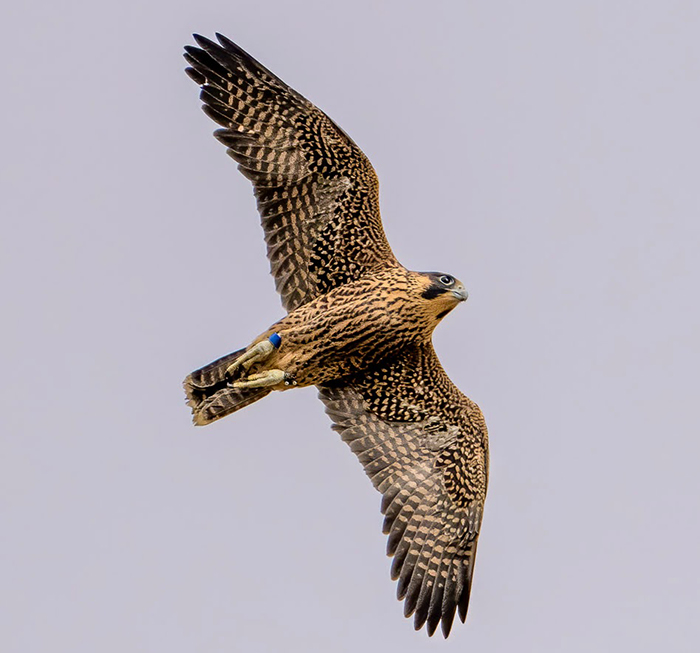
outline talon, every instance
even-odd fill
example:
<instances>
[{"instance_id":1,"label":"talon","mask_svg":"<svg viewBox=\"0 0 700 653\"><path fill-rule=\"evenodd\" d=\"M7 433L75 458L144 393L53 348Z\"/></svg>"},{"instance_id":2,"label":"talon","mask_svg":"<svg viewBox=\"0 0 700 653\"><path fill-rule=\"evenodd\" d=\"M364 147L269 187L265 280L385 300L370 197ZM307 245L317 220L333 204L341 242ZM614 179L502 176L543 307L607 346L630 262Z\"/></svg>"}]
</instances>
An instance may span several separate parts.
<instances>
[{"instance_id":1,"label":"talon","mask_svg":"<svg viewBox=\"0 0 700 653\"><path fill-rule=\"evenodd\" d=\"M244 370L248 370L255 363L265 360L275 349L273 343L268 340L263 340L252 347L244 353L226 369L226 375L232 376L238 368L243 367Z\"/></svg>"},{"instance_id":2,"label":"talon","mask_svg":"<svg viewBox=\"0 0 700 653\"><path fill-rule=\"evenodd\" d=\"M233 382L230 386L237 389L263 387L276 385L284 381L286 381L287 373L279 369L273 369L250 375L245 380Z\"/></svg>"}]
</instances>

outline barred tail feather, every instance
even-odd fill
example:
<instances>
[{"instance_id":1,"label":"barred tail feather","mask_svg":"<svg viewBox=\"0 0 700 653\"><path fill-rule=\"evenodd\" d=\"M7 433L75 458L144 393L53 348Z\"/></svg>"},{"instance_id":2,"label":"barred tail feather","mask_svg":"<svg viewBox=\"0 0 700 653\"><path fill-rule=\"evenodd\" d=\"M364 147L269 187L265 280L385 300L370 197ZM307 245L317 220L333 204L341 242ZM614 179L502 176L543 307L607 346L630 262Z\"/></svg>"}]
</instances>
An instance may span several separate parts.
<instances>
[{"instance_id":1,"label":"barred tail feather","mask_svg":"<svg viewBox=\"0 0 700 653\"><path fill-rule=\"evenodd\" d=\"M226 370L246 349L241 349L217 360L204 367L192 372L183 382L188 404L192 409L194 425L201 426L211 423L241 409L258 400L270 393L270 388L251 388L237 389L230 387L229 382L233 379L226 375Z\"/></svg>"}]
</instances>

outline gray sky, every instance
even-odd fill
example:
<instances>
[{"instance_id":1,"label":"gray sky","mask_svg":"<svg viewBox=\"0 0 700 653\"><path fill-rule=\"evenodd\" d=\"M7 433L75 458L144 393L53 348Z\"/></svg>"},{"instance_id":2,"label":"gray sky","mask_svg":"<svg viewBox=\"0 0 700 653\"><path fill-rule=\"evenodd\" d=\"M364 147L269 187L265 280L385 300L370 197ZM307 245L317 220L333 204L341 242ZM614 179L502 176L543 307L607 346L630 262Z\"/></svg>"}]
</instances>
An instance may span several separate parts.
<instances>
[{"instance_id":1,"label":"gray sky","mask_svg":"<svg viewBox=\"0 0 700 653\"><path fill-rule=\"evenodd\" d=\"M1 207L2 337L0 637L6 653L356 652L441 650L490 652L695 651L700 631L698 380L700 200L700 5L693 0L633 1L388 2L96 2L23 3L4 10ZM396 254L408 268L448 270L466 282L471 298L436 331L435 346L452 379L484 409L491 434L491 479L467 626L456 625L448 642L413 632L394 596L376 494L350 451L334 434L313 389L276 395L205 429L192 428L179 383L190 370L243 345L283 314L268 269L251 189L211 134L214 126L200 111L196 88L183 72L182 48L194 30L210 37L216 29L229 36L332 116L368 154L380 176L385 228Z\"/></svg>"}]
</instances>

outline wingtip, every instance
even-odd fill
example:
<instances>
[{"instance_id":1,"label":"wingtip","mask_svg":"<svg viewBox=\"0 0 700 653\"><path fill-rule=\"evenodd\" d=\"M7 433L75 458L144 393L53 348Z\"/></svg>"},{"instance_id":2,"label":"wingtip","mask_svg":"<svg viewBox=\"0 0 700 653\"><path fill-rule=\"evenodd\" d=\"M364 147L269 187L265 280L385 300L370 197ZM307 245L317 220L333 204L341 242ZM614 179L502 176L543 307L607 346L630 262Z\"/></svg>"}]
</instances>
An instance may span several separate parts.
<instances>
[{"instance_id":1,"label":"wingtip","mask_svg":"<svg viewBox=\"0 0 700 653\"><path fill-rule=\"evenodd\" d=\"M445 615L438 610L432 612L428 610L420 613L416 611L414 623L414 627L416 631L420 630L424 625L427 637L433 637L437 631L438 626L442 624L442 632L443 638L447 638L450 632L451 626L451 620Z\"/></svg>"},{"instance_id":2,"label":"wingtip","mask_svg":"<svg viewBox=\"0 0 700 653\"><path fill-rule=\"evenodd\" d=\"M197 85L201 86L206 83L206 77L198 71L192 67L188 67L184 69L186 73Z\"/></svg>"},{"instance_id":3,"label":"wingtip","mask_svg":"<svg viewBox=\"0 0 700 653\"><path fill-rule=\"evenodd\" d=\"M221 46L226 50L235 55L240 56L244 55L248 57L250 56L238 45L230 39L224 35L220 33L216 32L215 35Z\"/></svg>"},{"instance_id":4,"label":"wingtip","mask_svg":"<svg viewBox=\"0 0 700 653\"><path fill-rule=\"evenodd\" d=\"M207 50L212 48L212 47L216 48L220 47L216 43L206 37L195 33L193 37L196 43L203 49Z\"/></svg>"},{"instance_id":5,"label":"wingtip","mask_svg":"<svg viewBox=\"0 0 700 653\"><path fill-rule=\"evenodd\" d=\"M466 603L462 603L461 600L458 606L458 612L459 618L462 623L466 622L467 613L468 609L468 602Z\"/></svg>"},{"instance_id":6,"label":"wingtip","mask_svg":"<svg viewBox=\"0 0 700 653\"><path fill-rule=\"evenodd\" d=\"M414 629L417 631L423 628L426 623L427 617L427 612L424 607L419 603L416 607L414 615ZM430 633L428 628L425 629L429 637L433 634Z\"/></svg>"},{"instance_id":7,"label":"wingtip","mask_svg":"<svg viewBox=\"0 0 700 653\"><path fill-rule=\"evenodd\" d=\"M440 622L441 624L441 631L444 639L447 639L450 634L454 620L454 606L449 611L443 611Z\"/></svg>"}]
</instances>

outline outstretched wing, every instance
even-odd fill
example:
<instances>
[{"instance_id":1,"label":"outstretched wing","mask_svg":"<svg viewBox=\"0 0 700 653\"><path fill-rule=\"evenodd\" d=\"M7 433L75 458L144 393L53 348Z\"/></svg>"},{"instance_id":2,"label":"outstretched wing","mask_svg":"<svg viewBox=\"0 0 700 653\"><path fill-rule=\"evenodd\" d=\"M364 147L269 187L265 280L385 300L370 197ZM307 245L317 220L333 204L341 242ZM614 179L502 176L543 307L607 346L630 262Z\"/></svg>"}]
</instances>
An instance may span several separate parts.
<instances>
[{"instance_id":1,"label":"outstretched wing","mask_svg":"<svg viewBox=\"0 0 700 653\"><path fill-rule=\"evenodd\" d=\"M227 146L229 155L239 163L239 169L253 183L266 240L272 273L285 308L291 310L334 287L359 278L365 271L396 262L382 229L378 200L378 179L369 161L349 136L321 111L231 41L218 34L219 45L198 35L193 36L200 47L186 46L185 58L190 65L187 73L200 86L204 112L224 128L215 132L216 138Z\"/></svg>"},{"instance_id":2,"label":"outstretched wing","mask_svg":"<svg viewBox=\"0 0 700 653\"><path fill-rule=\"evenodd\" d=\"M358 457L374 486L383 496L381 511L385 515L384 533L388 535L387 554L393 555L392 578L398 579L397 598L405 600L404 611L407 618L415 612L414 623L416 631L427 622L428 634L432 635L441 621L445 638L449 633L457 609L462 622L466 617L478 537L487 485L488 463L487 429L480 409L454 386L442 368L432 347L428 344L403 353L400 358L384 362L369 373L349 382L320 387L320 395L337 431Z\"/></svg>"}]
</instances>

